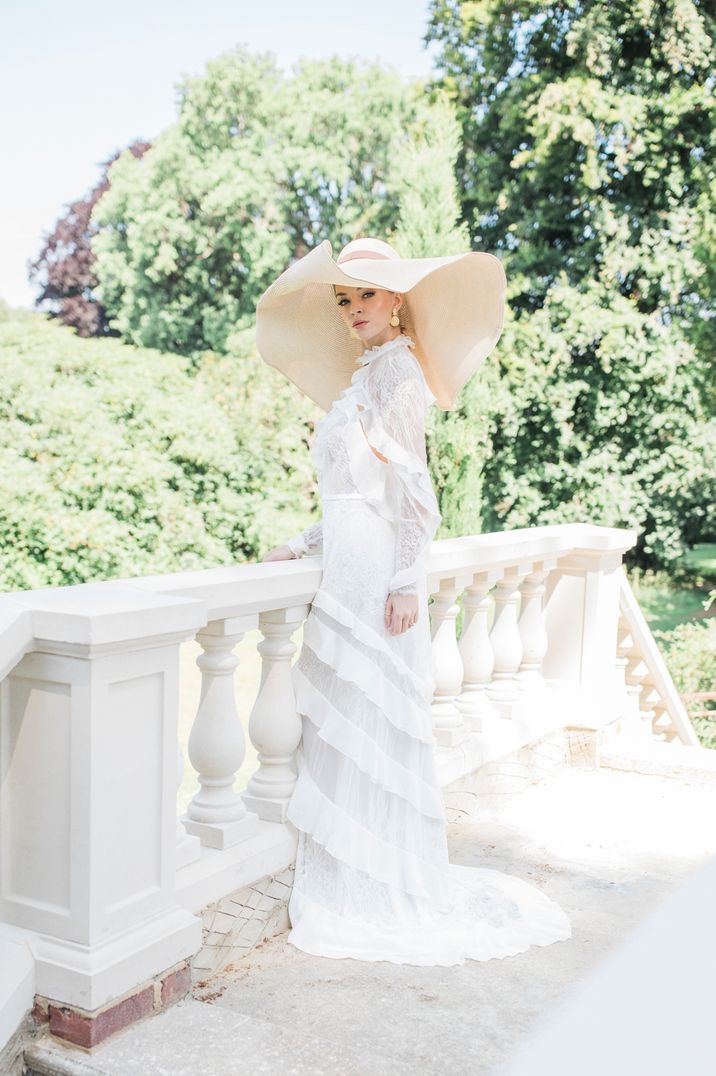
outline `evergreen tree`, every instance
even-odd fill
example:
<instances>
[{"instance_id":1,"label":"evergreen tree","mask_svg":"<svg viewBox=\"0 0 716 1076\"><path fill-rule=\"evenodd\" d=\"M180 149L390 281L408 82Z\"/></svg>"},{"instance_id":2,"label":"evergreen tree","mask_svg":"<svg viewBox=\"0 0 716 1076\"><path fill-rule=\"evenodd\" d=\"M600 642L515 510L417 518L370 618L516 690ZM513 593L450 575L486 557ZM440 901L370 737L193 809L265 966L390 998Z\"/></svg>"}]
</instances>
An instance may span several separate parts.
<instances>
[{"instance_id":1,"label":"evergreen tree","mask_svg":"<svg viewBox=\"0 0 716 1076\"><path fill-rule=\"evenodd\" d=\"M459 223L460 206L454 168L460 146L460 130L453 107L444 95L436 94L430 104L425 100L419 105L414 125L404 148L396 157L394 184L400 200L396 231L392 241L403 257L447 256L468 251L470 246L466 225ZM461 392L455 411L446 412L434 407L429 412L427 434L429 462L443 518L439 536L481 533L482 528L484 468L489 454L489 416L494 405L495 371L490 359Z\"/></svg>"}]
</instances>

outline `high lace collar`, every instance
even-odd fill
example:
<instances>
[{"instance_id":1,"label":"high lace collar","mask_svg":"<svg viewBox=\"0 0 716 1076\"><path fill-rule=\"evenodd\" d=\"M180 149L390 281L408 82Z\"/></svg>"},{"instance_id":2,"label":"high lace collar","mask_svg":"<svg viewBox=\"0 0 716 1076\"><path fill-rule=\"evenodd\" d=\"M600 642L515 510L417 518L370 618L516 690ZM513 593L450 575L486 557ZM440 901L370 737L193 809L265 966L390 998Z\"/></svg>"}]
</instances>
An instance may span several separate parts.
<instances>
[{"instance_id":1,"label":"high lace collar","mask_svg":"<svg viewBox=\"0 0 716 1076\"><path fill-rule=\"evenodd\" d=\"M415 346L414 341L406 334L401 333L394 338L382 344L374 346L365 350L362 354L357 357L356 363L361 366L365 366L375 358L379 353L381 354L396 346L405 345L411 348Z\"/></svg>"}]
</instances>

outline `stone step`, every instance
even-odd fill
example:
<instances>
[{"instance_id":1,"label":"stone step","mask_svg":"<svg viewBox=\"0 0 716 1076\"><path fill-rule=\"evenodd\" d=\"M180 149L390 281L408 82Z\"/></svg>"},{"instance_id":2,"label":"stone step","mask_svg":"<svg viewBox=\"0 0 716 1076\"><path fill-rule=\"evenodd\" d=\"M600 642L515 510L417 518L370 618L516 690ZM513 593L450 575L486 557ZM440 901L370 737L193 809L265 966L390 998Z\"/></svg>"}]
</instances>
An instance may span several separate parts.
<instances>
[{"instance_id":1,"label":"stone step","mask_svg":"<svg viewBox=\"0 0 716 1076\"><path fill-rule=\"evenodd\" d=\"M41 1043L36 1043L25 1050L25 1067L23 1076L104 1076L105 1070L98 1067L78 1051L76 1053L69 1048Z\"/></svg>"},{"instance_id":2,"label":"stone step","mask_svg":"<svg viewBox=\"0 0 716 1076\"><path fill-rule=\"evenodd\" d=\"M283 1025L189 998L165 1012L121 1033L98 1048L91 1055L46 1041L36 1043L25 1051L26 1076L235 1076L240 1071L250 1071L253 1076L276 1076L279 1072L296 1076L414 1076L415 1068L396 1056L374 1053L369 1044L343 1044L304 1032L291 1024Z\"/></svg>"},{"instance_id":3,"label":"stone step","mask_svg":"<svg viewBox=\"0 0 716 1076\"><path fill-rule=\"evenodd\" d=\"M599 749L599 765L604 767L648 775L669 777L683 781L716 783L716 750L674 742L643 741L621 743L616 737Z\"/></svg>"}]
</instances>

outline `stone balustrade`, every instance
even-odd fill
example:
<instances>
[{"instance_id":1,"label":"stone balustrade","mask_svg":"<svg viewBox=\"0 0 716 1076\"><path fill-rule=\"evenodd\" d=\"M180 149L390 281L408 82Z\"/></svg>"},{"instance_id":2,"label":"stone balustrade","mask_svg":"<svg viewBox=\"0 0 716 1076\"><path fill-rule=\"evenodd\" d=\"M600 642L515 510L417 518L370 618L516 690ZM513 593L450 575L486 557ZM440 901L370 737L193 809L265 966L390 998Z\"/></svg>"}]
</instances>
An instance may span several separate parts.
<instances>
[{"instance_id":1,"label":"stone balustrade","mask_svg":"<svg viewBox=\"0 0 716 1076\"><path fill-rule=\"evenodd\" d=\"M295 754L302 732L290 678L295 640L321 578L321 557L264 563L0 595L0 944L29 946L34 958L34 976L23 978L22 991L91 1013L192 957L202 947L201 910L291 865L296 839L285 813L296 777ZM666 673L643 620L636 622L621 564L624 552L637 541L634 532L574 523L436 541L431 550L428 575L435 689L433 708L439 777L444 786L561 728L601 728L624 719L650 729L657 707L674 706ZM189 638L200 644L201 689L186 758L177 755L178 649ZM237 713L235 689L236 647L247 631L260 630L261 679L250 716ZM177 780L188 763L197 772L199 788L180 819L176 809ZM245 720L259 766L243 790L234 780L246 757ZM688 721L674 727L683 740L690 737Z\"/></svg>"}]
</instances>

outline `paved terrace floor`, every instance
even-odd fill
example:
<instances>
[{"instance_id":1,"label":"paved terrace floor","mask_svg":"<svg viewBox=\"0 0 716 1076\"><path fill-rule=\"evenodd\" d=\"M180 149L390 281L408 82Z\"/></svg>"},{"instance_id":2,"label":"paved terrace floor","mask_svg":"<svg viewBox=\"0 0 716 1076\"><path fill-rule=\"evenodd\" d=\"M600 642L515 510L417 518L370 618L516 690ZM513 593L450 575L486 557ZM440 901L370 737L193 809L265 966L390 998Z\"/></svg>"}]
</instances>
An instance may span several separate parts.
<instances>
[{"instance_id":1,"label":"paved terrace floor","mask_svg":"<svg viewBox=\"0 0 716 1076\"><path fill-rule=\"evenodd\" d=\"M709 765L669 776L603 768L596 770L568 768L502 802L481 808L479 818L450 826L451 860L461 863L490 866L527 878L563 905L573 921L573 939L500 960L469 962L454 968L425 968L308 957L287 943L285 933L262 944L238 968L215 977L167 1012L117 1035L91 1055L61 1048L62 1066L53 1068L49 1060L58 1048L40 1043L34 1049L48 1060L32 1072L117 1076L381 1076L479 1076L499 1073L518 1044L658 902L716 851L716 752L697 752Z\"/></svg>"}]
</instances>

